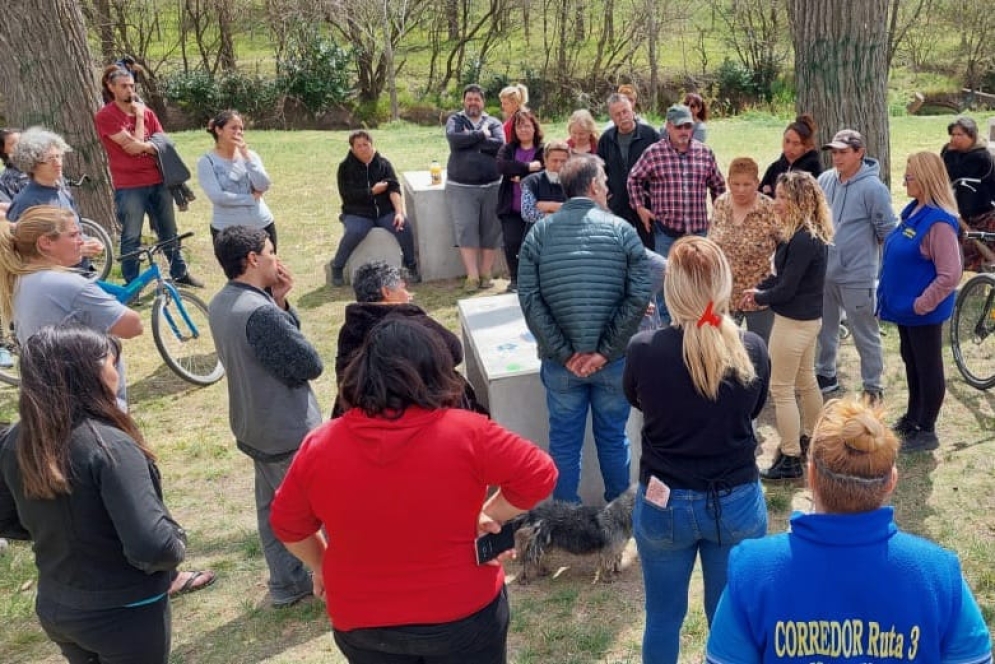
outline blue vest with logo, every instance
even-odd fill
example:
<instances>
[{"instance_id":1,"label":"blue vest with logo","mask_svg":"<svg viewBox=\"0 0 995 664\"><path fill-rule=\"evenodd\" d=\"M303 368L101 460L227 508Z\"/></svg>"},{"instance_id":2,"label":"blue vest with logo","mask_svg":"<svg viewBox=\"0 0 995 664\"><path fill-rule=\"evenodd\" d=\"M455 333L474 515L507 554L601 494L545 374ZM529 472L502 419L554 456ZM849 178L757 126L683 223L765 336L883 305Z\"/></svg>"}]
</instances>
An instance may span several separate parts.
<instances>
[{"instance_id":1,"label":"blue vest with logo","mask_svg":"<svg viewBox=\"0 0 995 664\"><path fill-rule=\"evenodd\" d=\"M901 213L901 223L885 240L881 274L878 289L878 306L881 319L905 326L920 326L941 323L951 316L955 299L953 292L932 311L922 315L915 313L913 303L935 279L937 275L934 263L921 255L920 245L934 224L947 222L957 233L958 229L957 219L942 209L930 206L923 206L913 214L917 201L911 201Z\"/></svg>"}]
</instances>

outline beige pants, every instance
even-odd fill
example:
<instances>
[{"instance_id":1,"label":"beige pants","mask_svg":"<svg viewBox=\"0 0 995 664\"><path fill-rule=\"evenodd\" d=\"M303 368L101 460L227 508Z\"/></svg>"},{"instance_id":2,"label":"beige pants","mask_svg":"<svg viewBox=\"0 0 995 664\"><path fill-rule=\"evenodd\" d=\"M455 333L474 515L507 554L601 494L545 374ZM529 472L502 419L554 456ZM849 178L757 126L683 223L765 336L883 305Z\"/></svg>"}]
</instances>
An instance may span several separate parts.
<instances>
[{"instance_id":1,"label":"beige pants","mask_svg":"<svg viewBox=\"0 0 995 664\"><path fill-rule=\"evenodd\" d=\"M770 340L771 377L770 390L775 405L776 423L781 441L779 448L784 455L801 456L800 435L811 434L823 404L822 396L815 376L814 363L817 336L821 327L821 320L798 321L775 314ZM797 390L800 400L800 408L795 396Z\"/></svg>"}]
</instances>

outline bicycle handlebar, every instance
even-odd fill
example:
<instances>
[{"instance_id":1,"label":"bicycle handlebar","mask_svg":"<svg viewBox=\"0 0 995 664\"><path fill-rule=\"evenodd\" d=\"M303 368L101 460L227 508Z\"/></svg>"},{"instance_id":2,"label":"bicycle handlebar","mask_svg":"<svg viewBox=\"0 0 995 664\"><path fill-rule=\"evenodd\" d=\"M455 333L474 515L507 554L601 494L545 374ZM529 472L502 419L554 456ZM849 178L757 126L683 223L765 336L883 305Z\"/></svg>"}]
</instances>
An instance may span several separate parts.
<instances>
[{"instance_id":1,"label":"bicycle handlebar","mask_svg":"<svg viewBox=\"0 0 995 664\"><path fill-rule=\"evenodd\" d=\"M995 242L995 232L973 231L965 231L962 236L966 239L980 240L986 242Z\"/></svg>"},{"instance_id":2,"label":"bicycle handlebar","mask_svg":"<svg viewBox=\"0 0 995 664\"><path fill-rule=\"evenodd\" d=\"M160 241L150 246L142 247L135 251L118 257L117 261L123 261L142 257L147 255L150 259L154 254L158 253L168 246L174 244L178 244L183 240L191 237L195 234L192 230L170 239Z\"/></svg>"}]
</instances>

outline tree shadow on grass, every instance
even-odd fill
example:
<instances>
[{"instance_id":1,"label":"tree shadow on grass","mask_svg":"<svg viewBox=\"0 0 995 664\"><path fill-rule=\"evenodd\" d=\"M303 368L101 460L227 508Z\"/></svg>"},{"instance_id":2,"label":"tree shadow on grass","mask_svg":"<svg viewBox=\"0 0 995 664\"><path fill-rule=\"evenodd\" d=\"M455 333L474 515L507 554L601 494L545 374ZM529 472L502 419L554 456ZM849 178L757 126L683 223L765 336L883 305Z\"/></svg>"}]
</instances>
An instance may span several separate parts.
<instances>
[{"instance_id":1,"label":"tree shadow on grass","mask_svg":"<svg viewBox=\"0 0 995 664\"><path fill-rule=\"evenodd\" d=\"M329 304L341 299L338 295L346 289L334 288L324 284L315 289L296 298L294 301L295 306L303 310L308 310L318 308L326 304ZM349 291L349 299L351 300L352 291Z\"/></svg>"},{"instance_id":2,"label":"tree shadow on grass","mask_svg":"<svg viewBox=\"0 0 995 664\"><path fill-rule=\"evenodd\" d=\"M134 383L128 384L128 401L132 405L160 398L164 396L171 396L191 390L195 390L201 387L182 379L162 362L154 372Z\"/></svg>"},{"instance_id":3,"label":"tree shadow on grass","mask_svg":"<svg viewBox=\"0 0 995 664\"><path fill-rule=\"evenodd\" d=\"M929 505L933 487L932 474L939 465L934 453L901 454L898 463L899 478L891 500L895 513L895 520L902 530L927 537L931 536L926 522L936 511Z\"/></svg>"},{"instance_id":4,"label":"tree shadow on grass","mask_svg":"<svg viewBox=\"0 0 995 664\"><path fill-rule=\"evenodd\" d=\"M995 440L995 419L991 415L995 410L995 389L984 391L975 389L964 382L956 379L947 379L947 398L951 398L962 404L964 410L976 420L974 428L980 435L974 440L956 440L950 441L955 450L960 450L982 443ZM961 425L957 426L959 431L969 431L972 427Z\"/></svg>"}]
</instances>

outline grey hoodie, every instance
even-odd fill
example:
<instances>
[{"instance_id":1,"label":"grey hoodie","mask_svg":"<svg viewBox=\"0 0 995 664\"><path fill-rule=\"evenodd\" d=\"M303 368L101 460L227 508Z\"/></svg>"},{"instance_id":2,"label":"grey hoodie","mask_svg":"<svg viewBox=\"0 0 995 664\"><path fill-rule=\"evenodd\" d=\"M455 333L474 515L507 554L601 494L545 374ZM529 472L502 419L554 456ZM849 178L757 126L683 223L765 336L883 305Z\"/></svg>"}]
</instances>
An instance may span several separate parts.
<instances>
[{"instance_id":1,"label":"grey hoodie","mask_svg":"<svg viewBox=\"0 0 995 664\"><path fill-rule=\"evenodd\" d=\"M842 183L835 169L823 173L818 179L831 209L834 228L833 242L829 245L826 281L857 288L873 288L879 273L880 246L884 239L896 226L897 219L891 206L891 194L879 177L880 168L877 160L865 157L862 166L854 176Z\"/></svg>"}]
</instances>

